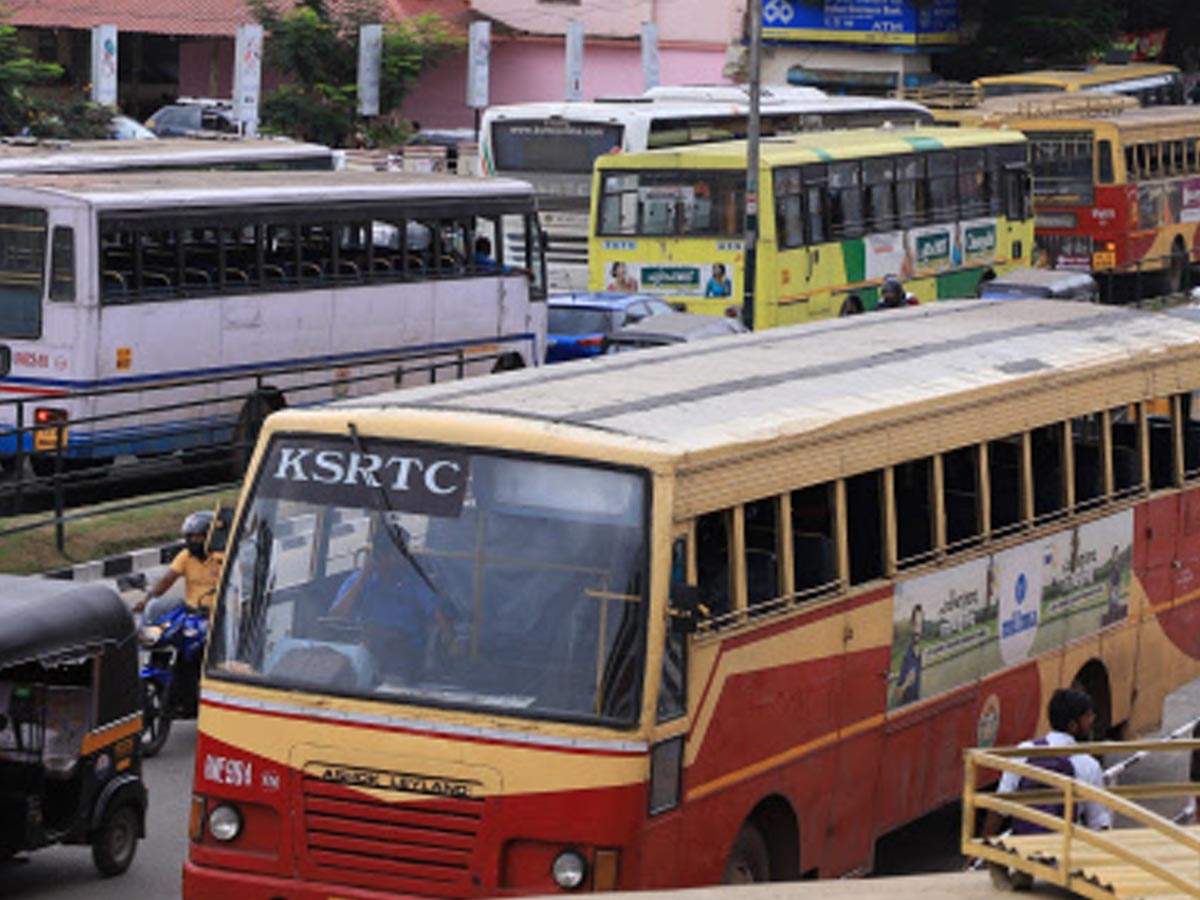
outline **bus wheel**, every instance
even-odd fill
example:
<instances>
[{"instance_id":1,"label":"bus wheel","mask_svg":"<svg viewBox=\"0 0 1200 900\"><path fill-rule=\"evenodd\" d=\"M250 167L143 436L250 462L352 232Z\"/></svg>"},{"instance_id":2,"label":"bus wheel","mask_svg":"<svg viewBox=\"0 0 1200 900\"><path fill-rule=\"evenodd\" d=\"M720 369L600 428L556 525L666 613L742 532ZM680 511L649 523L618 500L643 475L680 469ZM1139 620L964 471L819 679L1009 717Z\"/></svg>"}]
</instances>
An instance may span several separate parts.
<instances>
[{"instance_id":1,"label":"bus wheel","mask_svg":"<svg viewBox=\"0 0 1200 900\"><path fill-rule=\"evenodd\" d=\"M1173 243L1172 247L1167 275L1166 292L1170 294L1177 294L1182 292L1185 286L1185 278L1189 262L1188 254L1182 239L1177 237Z\"/></svg>"},{"instance_id":2,"label":"bus wheel","mask_svg":"<svg viewBox=\"0 0 1200 900\"><path fill-rule=\"evenodd\" d=\"M726 863L723 875L723 883L732 885L765 882L770 881L770 863L767 845L760 831L755 825L748 823L742 827L735 840Z\"/></svg>"},{"instance_id":3,"label":"bus wheel","mask_svg":"<svg viewBox=\"0 0 1200 900\"><path fill-rule=\"evenodd\" d=\"M1093 659L1084 665L1075 676L1071 683L1071 688L1088 694L1094 705L1096 716L1092 739L1103 741L1113 735L1111 690L1108 676L1104 666L1100 661Z\"/></svg>"},{"instance_id":4,"label":"bus wheel","mask_svg":"<svg viewBox=\"0 0 1200 900\"><path fill-rule=\"evenodd\" d=\"M286 404L283 394L275 388L265 388L251 394L242 406L234 431L231 459L231 467L235 476L240 477L245 474L252 456L259 433L266 418L272 413L284 408Z\"/></svg>"},{"instance_id":5,"label":"bus wheel","mask_svg":"<svg viewBox=\"0 0 1200 900\"><path fill-rule=\"evenodd\" d=\"M492 372L496 373L508 371L515 371L525 368L525 363L521 356L515 352L503 354L495 362Z\"/></svg>"},{"instance_id":6,"label":"bus wheel","mask_svg":"<svg viewBox=\"0 0 1200 900\"><path fill-rule=\"evenodd\" d=\"M851 296L844 301L839 311L839 316L844 317L861 314L864 310L861 300L856 296Z\"/></svg>"}]
</instances>

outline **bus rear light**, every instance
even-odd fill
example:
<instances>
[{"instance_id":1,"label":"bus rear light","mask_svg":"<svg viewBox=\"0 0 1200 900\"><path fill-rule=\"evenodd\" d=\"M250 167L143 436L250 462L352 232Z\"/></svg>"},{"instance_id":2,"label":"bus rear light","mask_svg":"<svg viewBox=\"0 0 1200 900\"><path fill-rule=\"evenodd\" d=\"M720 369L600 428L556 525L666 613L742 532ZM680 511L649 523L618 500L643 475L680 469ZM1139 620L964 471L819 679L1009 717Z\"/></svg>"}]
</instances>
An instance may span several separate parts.
<instances>
[{"instance_id":1,"label":"bus rear light","mask_svg":"<svg viewBox=\"0 0 1200 900\"><path fill-rule=\"evenodd\" d=\"M39 407L35 409L34 418L35 424L43 426L62 423L67 421L68 415L66 409L55 408Z\"/></svg>"}]
</instances>

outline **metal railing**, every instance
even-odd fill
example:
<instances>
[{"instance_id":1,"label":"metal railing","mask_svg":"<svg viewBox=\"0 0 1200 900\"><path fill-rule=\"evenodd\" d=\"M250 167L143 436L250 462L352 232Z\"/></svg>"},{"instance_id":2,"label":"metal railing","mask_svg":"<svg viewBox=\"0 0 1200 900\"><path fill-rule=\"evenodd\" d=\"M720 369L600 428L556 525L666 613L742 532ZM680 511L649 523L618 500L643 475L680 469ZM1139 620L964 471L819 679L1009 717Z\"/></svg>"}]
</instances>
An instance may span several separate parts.
<instances>
[{"instance_id":1,"label":"metal railing","mask_svg":"<svg viewBox=\"0 0 1200 900\"><path fill-rule=\"evenodd\" d=\"M1190 877L1183 876L1121 836L1121 831L1096 831L1076 823L1076 811L1083 802L1095 802L1128 819L1166 845L1178 847L1200 859L1200 836L1133 801L1194 796L1200 789L1194 781L1095 787L1025 761L1030 758L1063 756L1065 751L1074 754L1200 752L1200 739L1175 738L1134 742L1105 742L1078 744L1068 749L1047 746L969 749L965 756L961 844L963 854L1024 873L1088 896L1102 858L1128 866L1163 889L1200 897L1200 865ZM978 811L989 811L1034 825L1044 833L1014 837L975 836ZM1046 787L1001 794L982 791L986 773L1010 773ZM1037 844L1037 851L1022 855L1022 842Z\"/></svg>"},{"instance_id":2,"label":"metal railing","mask_svg":"<svg viewBox=\"0 0 1200 900\"><path fill-rule=\"evenodd\" d=\"M0 538L53 525L58 551L64 550L66 524L94 516L169 502L239 484L266 416L280 407L316 404L411 384L463 379L470 372L503 369L515 352L517 342L491 338L472 348L463 346L365 356L346 362L251 368L214 377L185 377L149 384L0 400L0 416L12 424L0 425L0 441L13 449L0 476L0 516L23 516L19 523L0 521ZM103 400L122 401L133 408L74 416L63 422L36 422L35 410ZM150 498L96 508L69 510L97 502L97 498L117 499L158 487L160 492ZM177 392L206 388L220 396L180 400ZM129 422L148 419L132 435L114 430ZM78 455L82 443L72 443L71 434L87 436L85 458Z\"/></svg>"}]
</instances>

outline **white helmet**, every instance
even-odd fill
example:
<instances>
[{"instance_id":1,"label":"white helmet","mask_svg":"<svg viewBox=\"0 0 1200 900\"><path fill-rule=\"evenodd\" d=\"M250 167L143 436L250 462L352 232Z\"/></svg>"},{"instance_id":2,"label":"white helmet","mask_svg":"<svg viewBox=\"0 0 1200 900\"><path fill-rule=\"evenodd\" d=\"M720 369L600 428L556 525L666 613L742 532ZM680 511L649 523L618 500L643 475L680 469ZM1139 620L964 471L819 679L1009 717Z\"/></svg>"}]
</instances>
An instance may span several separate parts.
<instances>
[{"instance_id":1,"label":"white helmet","mask_svg":"<svg viewBox=\"0 0 1200 900\"><path fill-rule=\"evenodd\" d=\"M184 520L181 527L181 534L185 537L191 534L207 534L211 525L213 518L213 514L209 511L200 510L190 513Z\"/></svg>"}]
</instances>

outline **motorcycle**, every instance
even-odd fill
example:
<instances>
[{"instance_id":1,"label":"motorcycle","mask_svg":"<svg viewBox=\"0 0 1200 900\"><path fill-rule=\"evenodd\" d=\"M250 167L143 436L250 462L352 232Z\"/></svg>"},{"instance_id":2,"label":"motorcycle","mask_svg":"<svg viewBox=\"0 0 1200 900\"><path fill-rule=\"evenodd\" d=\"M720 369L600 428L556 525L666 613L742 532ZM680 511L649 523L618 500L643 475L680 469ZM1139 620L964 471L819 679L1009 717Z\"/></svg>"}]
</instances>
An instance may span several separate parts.
<instances>
[{"instance_id":1,"label":"motorcycle","mask_svg":"<svg viewBox=\"0 0 1200 900\"><path fill-rule=\"evenodd\" d=\"M167 742L173 720L195 718L198 710L200 670L208 628L208 619L204 612L176 602L168 608L157 608L153 601L147 609L139 634L142 651L141 679L143 691L142 757L147 758L156 755Z\"/></svg>"}]
</instances>

